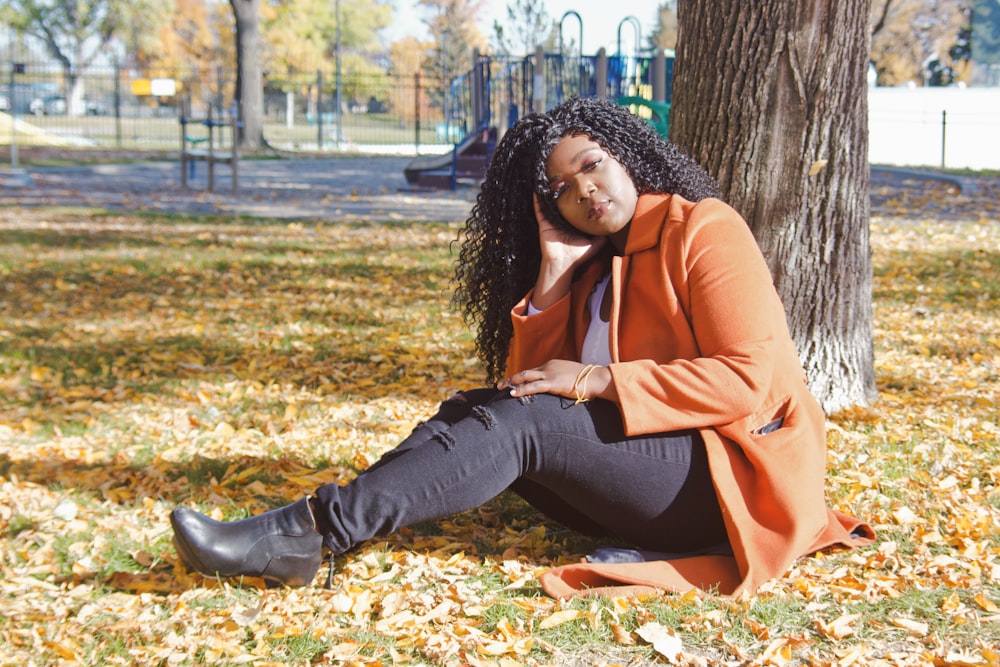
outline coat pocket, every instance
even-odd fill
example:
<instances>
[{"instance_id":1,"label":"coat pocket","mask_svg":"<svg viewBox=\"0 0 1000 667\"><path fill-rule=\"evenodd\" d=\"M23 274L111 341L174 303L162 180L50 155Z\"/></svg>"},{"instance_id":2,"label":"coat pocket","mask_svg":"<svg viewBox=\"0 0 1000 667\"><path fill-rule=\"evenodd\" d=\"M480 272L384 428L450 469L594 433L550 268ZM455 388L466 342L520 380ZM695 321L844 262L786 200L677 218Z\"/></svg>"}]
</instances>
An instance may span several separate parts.
<instances>
[{"instance_id":1,"label":"coat pocket","mask_svg":"<svg viewBox=\"0 0 1000 667\"><path fill-rule=\"evenodd\" d=\"M785 422L791 400L791 396L789 395L754 414L750 423L754 425L750 430L750 435L755 436L764 436L779 430L785 425Z\"/></svg>"}]
</instances>

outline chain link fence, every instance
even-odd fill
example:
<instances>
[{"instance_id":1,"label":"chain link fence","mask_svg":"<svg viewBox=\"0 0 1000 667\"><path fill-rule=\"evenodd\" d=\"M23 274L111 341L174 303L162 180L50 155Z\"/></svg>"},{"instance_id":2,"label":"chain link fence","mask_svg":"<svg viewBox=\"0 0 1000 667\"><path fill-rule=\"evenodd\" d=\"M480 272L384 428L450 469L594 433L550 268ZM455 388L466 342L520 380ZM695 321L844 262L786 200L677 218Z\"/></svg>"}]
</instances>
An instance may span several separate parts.
<instances>
[{"instance_id":1,"label":"chain link fence","mask_svg":"<svg viewBox=\"0 0 1000 667\"><path fill-rule=\"evenodd\" d=\"M117 66L94 66L72 75L50 61L0 58L0 117L0 144L10 144L13 138L21 145L71 146L129 150L179 150L182 129L179 120L183 108L192 117L205 117L210 106L216 118L226 117L234 107L235 78L229 69L140 72ZM264 138L271 148L288 151L440 152L451 147L444 107L430 103L430 90L449 90L447 86L414 68L412 74L395 73L389 67L382 73L342 74L339 114L335 83L328 63L311 71L289 71L280 75L264 74ZM188 124L189 133L197 130L197 124Z\"/></svg>"}]
</instances>

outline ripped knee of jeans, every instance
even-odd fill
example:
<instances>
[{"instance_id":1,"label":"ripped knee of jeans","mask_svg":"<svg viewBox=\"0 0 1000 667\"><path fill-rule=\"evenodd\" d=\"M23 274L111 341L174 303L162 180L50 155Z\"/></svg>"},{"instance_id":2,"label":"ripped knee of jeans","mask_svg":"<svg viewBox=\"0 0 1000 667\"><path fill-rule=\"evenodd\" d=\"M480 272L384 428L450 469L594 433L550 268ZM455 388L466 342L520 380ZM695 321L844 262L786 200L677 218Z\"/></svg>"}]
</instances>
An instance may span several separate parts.
<instances>
[{"instance_id":1,"label":"ripped knee of jeans","mask_svg":"<svg viewBox=\"0 0 1000 667\"><path fill-rule=\"evenodd\" d=\"M444 401L444 403L451 404L465 404L469 401L464 392L460 391L457 391Z\"/></svg>"},{"instance_id":2,"label":"ripped knee of jeans","mask_svg":"<svg viewBox=\"0 0 1000 667\"><path fill-rule=\"evenodd\" d=\"M444 446L446 451L452 451L456 444L454 436L447 431L440 431L434 434L433 438L441 442Z\"/></svg>"},{"instance_id":3,"label":"ripped knee of jeans","mask_svg":"<svg viewBox=\"0 0 1000 667\"><path fill-rule=\"evenodd\" d=\"M474 407L472 411L473 416L489 431L497 426L497 422L496 418L490 410L484 406L480 405Z\"/></svg>"}]
</instances>

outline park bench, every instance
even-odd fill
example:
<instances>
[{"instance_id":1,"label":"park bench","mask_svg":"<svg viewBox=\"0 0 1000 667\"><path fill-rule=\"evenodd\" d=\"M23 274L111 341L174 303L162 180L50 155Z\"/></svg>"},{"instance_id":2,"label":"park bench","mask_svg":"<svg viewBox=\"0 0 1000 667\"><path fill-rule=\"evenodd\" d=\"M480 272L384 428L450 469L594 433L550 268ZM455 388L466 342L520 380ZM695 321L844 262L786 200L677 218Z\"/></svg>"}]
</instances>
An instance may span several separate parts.
<instances>
[{"instance_id":1,"label":"park bench","mask_svg":"<svg viewBox=\"0 0 1000 667\"><path fill-rule=\"evenodd\" d=\"M238 190L238 164L239 160L238 141L238 122L236 113L231 113L228 121L214 119L211 105L205 118L190 117L184 104L179 120L181 135L181 177L182 187L186 188L190 179L194 179L196 162L206 162L207 174L207 190L214 190L215 164L229 165L231 171L233 191ZM230 150L220 150L222 143L221 130L215 129L230 127ZM189 127L204 126L207 132L198 136L189 133Z\"/></svg>"}]
</instances>

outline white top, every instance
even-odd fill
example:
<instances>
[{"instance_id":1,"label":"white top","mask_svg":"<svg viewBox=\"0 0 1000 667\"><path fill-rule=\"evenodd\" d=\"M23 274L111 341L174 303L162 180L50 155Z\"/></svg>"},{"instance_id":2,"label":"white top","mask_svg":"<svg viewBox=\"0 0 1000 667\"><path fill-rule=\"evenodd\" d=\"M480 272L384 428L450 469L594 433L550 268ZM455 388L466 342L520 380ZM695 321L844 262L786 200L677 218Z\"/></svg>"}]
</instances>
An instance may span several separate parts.
<instances>
[{"instance_id":1,"label":"white top","mask_svg":"<svg viewBox=\"0 0 1000 667\"><path fill-rule=\"evenodd\" d=\"M591 315L590 323L584 339L580 363L605 366L612 363L609 338L610 326L608 321L602 320L600 312L603 299L610 280L610 274L608 274L596 285L588 298L588 305ZM533 306L529 301L526 312L529 316L542 312Z\"/></svg>"}]
</instances>

